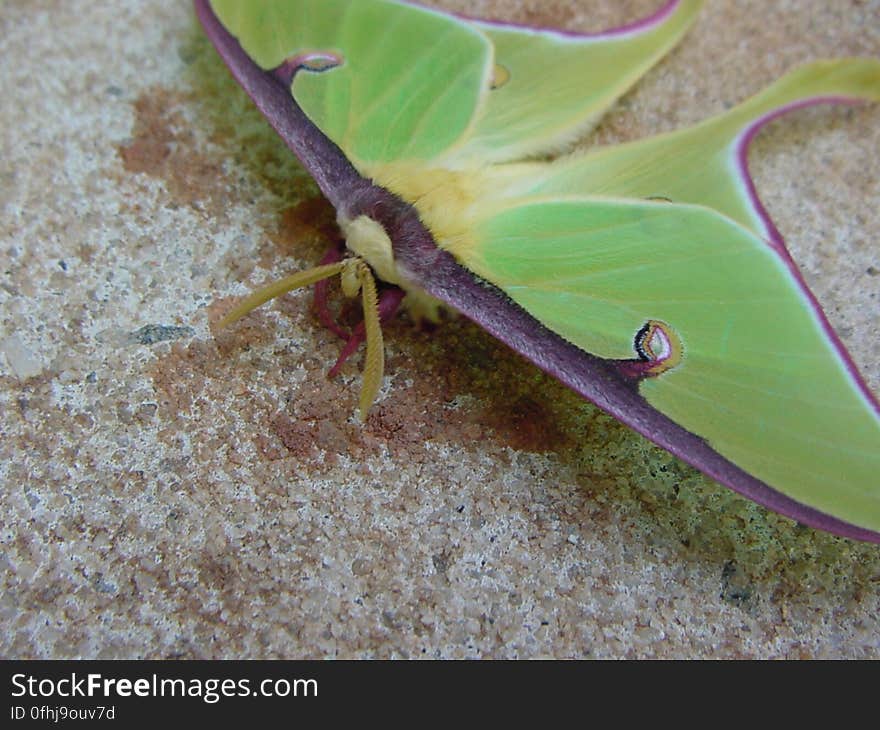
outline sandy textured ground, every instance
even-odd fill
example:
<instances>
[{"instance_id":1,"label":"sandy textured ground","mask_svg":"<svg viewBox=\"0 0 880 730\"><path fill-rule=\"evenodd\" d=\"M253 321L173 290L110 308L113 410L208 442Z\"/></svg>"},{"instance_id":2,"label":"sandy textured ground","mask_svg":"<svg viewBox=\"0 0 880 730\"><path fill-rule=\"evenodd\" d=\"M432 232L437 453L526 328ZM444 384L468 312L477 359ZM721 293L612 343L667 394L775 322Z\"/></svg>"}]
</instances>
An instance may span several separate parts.
<instances>
[{"instance_id":1,"label":"sandy textured ground","mask_svg":"<svg viewBox=\"0 0 880 730\"><path fill-rule=\"evenodd\" d=\"M880 550L799 527L717 486L579 400L472 326L456 321L427 334L400 320L387 327L388 370L380 404L364 428L351 417L360 380L357 358L332 383L324 378L339 344L310 314L308 295L292 296L259 312L218 340L208 330L217 313L255 285L316 262L333 234L333 216L310 181L228 77L184 1L10 0L0 5L0 262L0 407L2 414L0 521L0 655L7 657L880 657ZM880 390L880 153L880 107L809 110L772 125L753 146L752 166L764 199L875 393ZM797 62L829 55L880 54L880 0L710 0L698 25L676 52L615 108L590 142L612 142L694 122L754 92ZM450 1L436 4L514 20L596 30L648 13L659 0Z\"/></svg>"}]
</instances>

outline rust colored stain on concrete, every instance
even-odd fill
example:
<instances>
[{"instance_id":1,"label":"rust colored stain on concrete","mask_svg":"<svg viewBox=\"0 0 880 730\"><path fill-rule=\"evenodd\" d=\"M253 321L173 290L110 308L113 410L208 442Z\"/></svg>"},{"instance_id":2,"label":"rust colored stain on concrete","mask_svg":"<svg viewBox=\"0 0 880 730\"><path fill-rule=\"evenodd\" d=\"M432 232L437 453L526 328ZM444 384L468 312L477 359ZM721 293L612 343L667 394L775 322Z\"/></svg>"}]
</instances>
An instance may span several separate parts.
<instances>
[{"instance_id":1,"label":"rust colored stain on concrete","mask_svg":"<svg viewBox=\"0 0 880 730\"><path fill-rule=\"evenodd\" d=\"M118 153L127 172L146 174L164 181L172 198L179 204L194 206L204 205L211 216L220 216L229 202L229 192L221 163L199 153L198 138L181 113L181 108L191 102L186 95L155 86L139 96L134 102L135 121L131 141L118 147Z\"/></svg>"}]
</instances>

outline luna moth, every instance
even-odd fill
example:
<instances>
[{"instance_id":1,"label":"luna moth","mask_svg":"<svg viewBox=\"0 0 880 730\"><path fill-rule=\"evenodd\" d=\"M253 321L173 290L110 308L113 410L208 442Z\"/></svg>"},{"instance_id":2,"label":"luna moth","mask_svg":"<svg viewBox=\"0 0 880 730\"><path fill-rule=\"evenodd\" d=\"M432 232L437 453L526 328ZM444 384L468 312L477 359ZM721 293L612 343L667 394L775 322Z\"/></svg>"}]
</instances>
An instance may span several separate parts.
<instances>
[{"instance_id":1,"label":"luna moth","mask_svg":"<svg viewBox=\"0 0 880 730\"><path fill-rule=\"evenodd\" d=\"M701 7L701 0L671 0L650 18L600 35L583 35L460 17L398 0L194 0L198 18L228 67L335 207L347 251L332 251L320 265L253 293L224 318L224 325L280 293L339 275L346 293L363 296L364 326L349 334L344 356L367 341L361 417L378 392L382 371L381 323L402 303L419 316L432 316L441 305L464 315L585 398L722 484L799 522L852 538L880 543L880 407L808 288L757 195L746 166L747 146L761 127L783 113L815 103L880 99L880 59L856 58L815 62L795 69L755 96L722 114L687 129L547 160L589 130L602 113L683 37Z\"/></svg>"}]
</instances>

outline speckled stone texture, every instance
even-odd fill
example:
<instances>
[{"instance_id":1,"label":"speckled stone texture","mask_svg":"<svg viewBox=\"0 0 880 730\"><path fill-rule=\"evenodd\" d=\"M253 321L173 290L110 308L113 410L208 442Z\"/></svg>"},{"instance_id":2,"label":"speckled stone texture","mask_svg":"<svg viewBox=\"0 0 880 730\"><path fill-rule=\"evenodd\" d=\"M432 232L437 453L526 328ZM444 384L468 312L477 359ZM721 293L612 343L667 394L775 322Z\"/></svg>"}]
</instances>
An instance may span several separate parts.
<instances>
[{"instance_id":1,"label":"speckled stone texture","mask_svg":"<svg viewBox=\"0 0 880 730\"><path fill-rule=\"evenodd\" d=\"M388 368L381 398L366 427L354 421L361 359L354 358L335 382L325 379L340 342L315 322L306 293L285 297L215 338L209 324L254 286L315 263L334 234L333 215L305 174L226 74L184 0L121 1L10 0L0 5L0 258L0 408L2 412L0 520L0 653L3 657L196 658L243 657L880 657L880 549L804 529L719 487L592 408L463 320L422 332L402 318L386 327ZM875 391L880 390L880 246L880 107L813 108L775 123L756 140L751 157L758 188L816 293ZM710 0L698 24L679 48L620 103L585 144L609 143L693 123L753 93L796 63L819 57L880 54L880 0ZM661 0L450 0L436 5L517 21L596 30L650 13Z\"/></svg>"}]
</instances>

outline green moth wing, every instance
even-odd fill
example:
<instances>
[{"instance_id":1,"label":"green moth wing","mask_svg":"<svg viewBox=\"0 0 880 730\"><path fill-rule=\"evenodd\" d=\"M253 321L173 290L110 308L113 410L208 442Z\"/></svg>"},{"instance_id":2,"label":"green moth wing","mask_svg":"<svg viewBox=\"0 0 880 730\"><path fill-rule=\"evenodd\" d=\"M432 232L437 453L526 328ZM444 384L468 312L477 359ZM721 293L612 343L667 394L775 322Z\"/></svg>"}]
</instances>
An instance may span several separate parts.
<instances>
[{"instance_id":1,"label":"green moth wing","mask_svg":"<svg viewBox=\"0 0 880 730\"><path fill-rule=\"evenodd\" d=\"M351 3L344 0L303 0L297 2L217 0L211 4L216 14L263 70L274 69L291 60L304 61L307 71L293 80L293 92L303 110L353 161L370 164L413 159L427 161L445 154L445 165L512 160L556 150L582 133L676 43L694 20L703 0L672 1L646 20L609 33L590 35L566 34L477 21L465 23L426 9L384 0Z\"/></svg>"},{"instance_id":2,"label":"green moth wing","mask_svg":"<svg viewBox=\"0 0 880 730\"><path fill-rule=\"evenodd\" d=\"M880 59L841 59L802 66L732 110L688 129L564 158L554 163L495 166L482 182L494 195L494 207L468 224L474 234L455 250L463 264L500 288L544 324L587 352L622 361L637 354L638 334L651 322L678 348L674 359L650 373L633 371L640 392L651 405L702 438L729 460L803 504L875 531L880 529L880 418L878 408L793 263L776 228L762 206L747 171L747 145L764 124L786 112L814 103L880 99Z\"/></svg>"},{"instance_id":3,"label":"green moth wing","mask_svg":"<svg viewBox=\"0 0 880 730\"><path fill-rule=\"evenodd\" d=\"M504 162L558 151L590 128L608 108L676 44L696 19L703 0L685 0L681 2L668 2L653 15L641 21L609 32L587 35L540 30L496 23L474 21L474 25L487 35L495 51L493 85L468 142L456 151L454 159L464 164L478 160Z\"/></svg>"},{"instance_id":4,"label":"green moth wing","mask_svg":"<svg viewBox=\"0 0 880 730\"><path fill-rule=\"evenodd\" d=\"M494 284L549 328L583 350L620 363L622 372L632 378L648 403L705 440L724 457L804 504L870 529L880 528L880 497L877 484L880 471L880 423L874 405L857 384L787 262L762 239L733 220L701 206L605 198L528 198L473 222L474 243L461 258L465 266ZM640 342L652 326L656 342ZM629 362L640 354L645 358L641 363Z\"/></svg>"},{"instance_id":5,"label":"green moth wing","mask_svg":"<svg viewBox=\"0 0 880 730\"><path fill-rule=\"evenodd\" d=\"M746 171L747 147L754 135L764 124L781 115L804 106L824 102L864 100L880 101L880 59L837 59L808 64L794 70L750 99L727 112L691 127L629 143L601 148L563 159L552 165L495 168L501 184L511 193L556 195L576 191L597 195L638 198L659 198L708 206L730 217L766 238L781 240L761 205Z\"/></svg>"},{"instance_id":6,"label":"green moth wing","mask_svg":"<svg viewBox=\"0 0 880 730\"><path fill-rule=\"evenodd\" d=\"M292 94L310 119L356 163L380 163L404 159L429 160L441 154L461 138L468 135L487 90L492 66L492 46L482 33L443 14L390 1L300 0L296 2L215 0L210 4L219 19L240 42L245 51L263 70L303 68L293 76Z\"/></svg>"}]
</instances>

